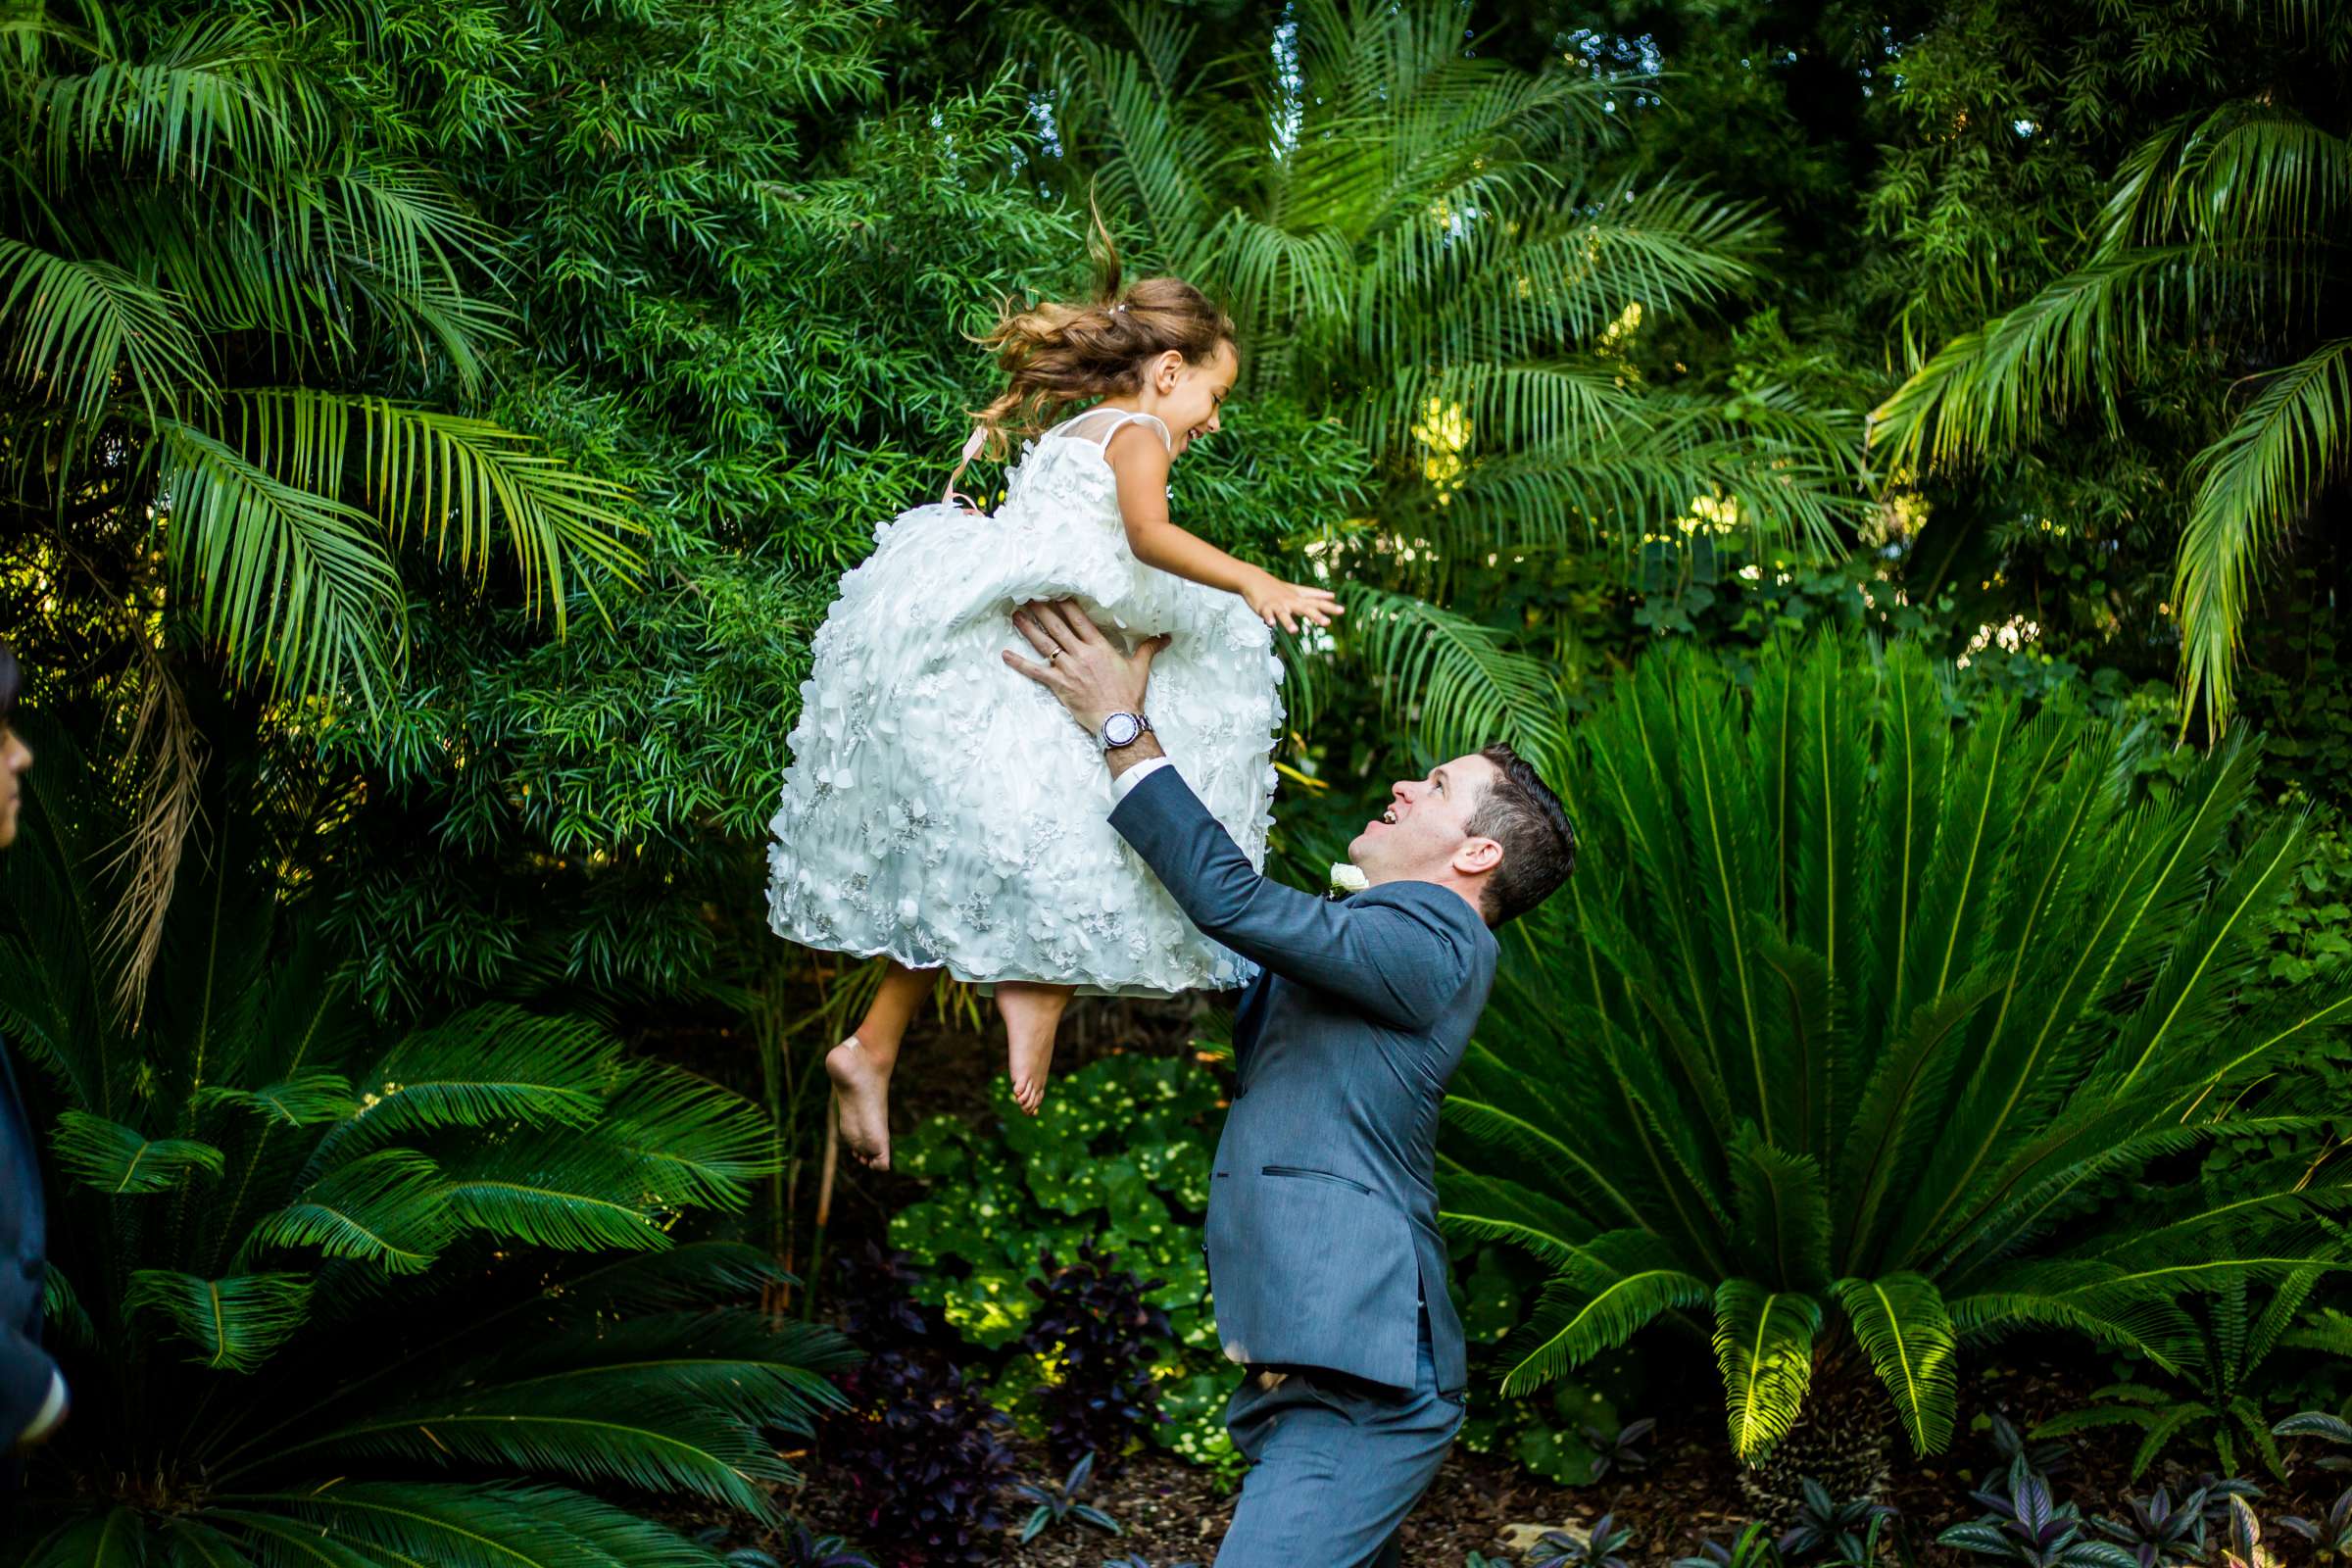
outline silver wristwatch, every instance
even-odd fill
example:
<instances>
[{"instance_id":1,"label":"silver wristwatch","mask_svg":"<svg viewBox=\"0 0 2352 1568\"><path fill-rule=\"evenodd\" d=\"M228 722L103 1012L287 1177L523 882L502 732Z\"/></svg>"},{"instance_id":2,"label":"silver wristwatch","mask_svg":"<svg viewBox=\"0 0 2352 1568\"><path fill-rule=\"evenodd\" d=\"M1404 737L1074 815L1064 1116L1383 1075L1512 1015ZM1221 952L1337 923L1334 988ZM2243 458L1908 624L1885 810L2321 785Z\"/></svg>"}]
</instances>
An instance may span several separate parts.
<instances>
[{"instance_id":1,"label":"silver wristwatch","mask_svg":"<svg viewBox=\"0 0 2352 1568\"><path fill-rule=\"evenodd\" d=\"M1150 720L1140 713L1114 712L1106 717L1099 736L1102 751L1107 752L1131 745L1144 733L1151 729Z\"/></svg>"}]
</instances>

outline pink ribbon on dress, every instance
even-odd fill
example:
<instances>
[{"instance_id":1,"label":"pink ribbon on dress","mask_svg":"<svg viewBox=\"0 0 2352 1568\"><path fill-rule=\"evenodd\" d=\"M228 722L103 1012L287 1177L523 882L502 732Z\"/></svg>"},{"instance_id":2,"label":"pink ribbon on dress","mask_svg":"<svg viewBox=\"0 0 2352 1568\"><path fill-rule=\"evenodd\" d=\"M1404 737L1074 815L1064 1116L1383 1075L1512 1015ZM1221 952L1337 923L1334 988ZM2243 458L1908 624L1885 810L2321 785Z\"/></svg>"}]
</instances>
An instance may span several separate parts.
<instances>
[{"instance_id":1,"label":"pink ribbon on dress","mask_svg":"<svg viewBox=\"0 0 2352 1568\"><path fill-rule=\"evenodd\" d=\"M988 431L984 425L976 425L963 446L960 460L952 473L941 499L943 505L962 501L965 510L977 514L983 510L969 497L959 495L955 486L967 466L982 454L986 446Z\"/></svg>"}]
</instances>

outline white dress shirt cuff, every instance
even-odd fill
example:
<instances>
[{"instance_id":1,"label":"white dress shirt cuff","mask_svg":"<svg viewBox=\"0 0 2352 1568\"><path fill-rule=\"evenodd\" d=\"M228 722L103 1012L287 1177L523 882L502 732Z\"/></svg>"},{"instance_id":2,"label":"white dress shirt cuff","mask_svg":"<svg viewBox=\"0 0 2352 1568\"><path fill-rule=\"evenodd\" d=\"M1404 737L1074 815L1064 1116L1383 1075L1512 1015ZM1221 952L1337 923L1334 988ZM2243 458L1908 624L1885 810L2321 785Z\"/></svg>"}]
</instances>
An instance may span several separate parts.
<instances>
[{"instance_id":1,"label":"white dress shirt cuff","mask_svg":"<svg viewBox=\"0 0 2352 1568\"><path fill-rule=\"evenodd\" d=\"M1119 774L1112 781L1114 802L1123 801L1129 792L1144 778L1158 769L1172 765L1172 760L1163 756L1147 760Z\"/></svg>"},{"instance_id":2,"label":"white dress shirt cuff","mask_svg":"<svg viewBox=\"0 0 2352 1568\"><path fill-rule=\"evenodd\" d=\"M17 1439L21 1445L28 1446L42 1442L64 1417L68 1404L68 1389L61 1372L53 1370L46 1399L30 1423Z\"/></svg>"}]
</instances>

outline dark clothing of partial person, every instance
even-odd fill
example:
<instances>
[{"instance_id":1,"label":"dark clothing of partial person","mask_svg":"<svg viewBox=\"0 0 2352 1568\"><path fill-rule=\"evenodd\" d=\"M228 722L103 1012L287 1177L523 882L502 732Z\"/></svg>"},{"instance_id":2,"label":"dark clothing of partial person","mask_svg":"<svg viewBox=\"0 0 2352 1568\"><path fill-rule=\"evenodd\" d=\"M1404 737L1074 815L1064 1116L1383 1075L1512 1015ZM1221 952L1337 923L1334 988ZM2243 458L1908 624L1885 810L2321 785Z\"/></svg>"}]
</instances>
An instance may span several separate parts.
<instances>
[{"instance_id":1,"label":"dark clothing of partial person","mask_svg":"<svg viewBox=\"0 0 2352 1568\"><path fill-rule=\"evenodd\" d=\"M1384 882L1337 903L1280 885L1257 873L1173 767L1161 767L1129 790L1109 818L1201 931L1261 967L1240 997L1235 1019L1236 1089L1214 1163L1204 1244L1220 1339L1228 1356L1251 1371L1228 1411L1228 1430L1252 1465L1218 1568L1273 1568L1310 1560L1345 1568L1395 1561L1394 1531L1435 1472L1463 1417L1465 1336L1447 1294L1446 1250L1437 1222L1435 1152L1441 1105L1492 988L1499 946L1466 899L1432 882Z\"/></svg>"},{"instance_id":2,"label":"dark clothing of partial person","mask_svg":"<svg viewBox=\"0 0 2352 1568\"><path fill-rule=\"evenodd\" d=\"M48 1402L57 1371L41 1345L45 1267L46 1218L31 1127L5 1044L0 1044L0 1455L32 1424ZM0 1457L0 1489L13 1492L17 1480L15 1464Z\"/></svg>"}]
</instances>

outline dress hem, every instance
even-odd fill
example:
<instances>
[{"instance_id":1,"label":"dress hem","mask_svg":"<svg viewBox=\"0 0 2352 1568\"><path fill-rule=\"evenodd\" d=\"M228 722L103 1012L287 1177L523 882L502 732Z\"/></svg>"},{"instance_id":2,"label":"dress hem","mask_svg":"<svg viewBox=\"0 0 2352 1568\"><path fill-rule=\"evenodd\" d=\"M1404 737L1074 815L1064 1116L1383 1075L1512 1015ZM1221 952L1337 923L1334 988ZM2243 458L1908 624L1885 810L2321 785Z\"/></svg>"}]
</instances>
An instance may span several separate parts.
<instances>
[{"instance_id":1,"label":"dress hem","mask_svg":"<svg viewBox=\"0 0 2352 1568\"><path fill-rule=\"evenodd\" d=\"M1218 984L1214 975L1174 989L1140 985L1114 988L1087 981L1015 972L979 973L946 958L921 960L889 945L867 948L813 941L770 921L770 930L777 937L814 951L861 960L885 956L913 971L944 970L958 982L987 989L1009 982L1071 987L1075 996L1161 1001L1176 1000L1192 992L1240 989L1247 981L1237 980L1230 985Z\"/></svg>"}]
</instances>

